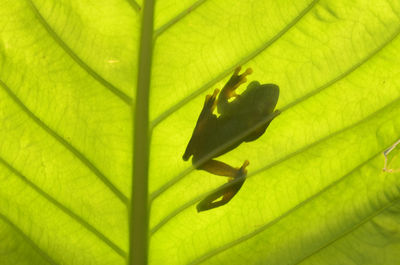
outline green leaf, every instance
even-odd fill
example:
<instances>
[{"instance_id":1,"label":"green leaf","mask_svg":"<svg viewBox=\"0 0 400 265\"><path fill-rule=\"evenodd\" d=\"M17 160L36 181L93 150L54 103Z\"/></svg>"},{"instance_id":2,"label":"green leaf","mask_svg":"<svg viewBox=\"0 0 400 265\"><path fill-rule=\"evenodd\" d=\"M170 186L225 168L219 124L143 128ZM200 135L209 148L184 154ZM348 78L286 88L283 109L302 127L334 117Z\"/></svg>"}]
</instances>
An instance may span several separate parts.
<instances>
[{"instance_id":1,"label":"green leaf","mask_svg":"<svg viewBox=\"0 0 400 265\"><path fill-rule=\"evenodd\" d=\"M145 151L138 151L134 157L134 133L146 132L147 128L134 128L132 112L139 103L149 100L149 121L142 112L133 113L150 124L150 144L140 142L149 152L149 236L148 259L150 264L400 264L400 172L382 171L385 159L382 153L400 138L400 2L396 0L358 1L317 0L191 1L156 1L154 12L154 32L141 16L154 8L149 2L130 0L79 1L75 0L2 0L0 7L0 264L126 264L130 255L140 255L130 250L129 235L133 225L129 212L132 185L134 161L146 160ZM259 140L244 144L217 159L236 167L249 160L248 177L241 190L227 205L197 214L195 206L206 195L225 183L227 179L194 169L182 157L206 95L223 85L237 65L253 68L250 80L280 85L280 97L277 108L282 111ZM145 61L144 32L153 34L152 61ZM389 169L400 169L399 145L388 156ZM138 81L151 71L150 88ZM150 92L148 96L135 100L138 91Z\"/></svg>"}]
</instances>

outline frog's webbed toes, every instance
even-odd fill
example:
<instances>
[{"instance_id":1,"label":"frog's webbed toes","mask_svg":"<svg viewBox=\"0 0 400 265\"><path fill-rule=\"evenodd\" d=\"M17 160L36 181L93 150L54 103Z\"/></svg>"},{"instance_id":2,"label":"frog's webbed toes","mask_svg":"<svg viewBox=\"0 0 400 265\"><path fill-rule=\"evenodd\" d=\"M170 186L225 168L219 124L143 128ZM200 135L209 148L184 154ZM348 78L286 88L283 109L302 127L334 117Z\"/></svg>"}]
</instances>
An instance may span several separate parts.
<instances>
[{"instance_id":1,"label":"frog's webbed toes","mask_svg":"<svg viewBox=\"0 0 400 265\"><path fill-rule=\"evenodd\" d=\"M239 78L240 78L238 83L237 86L237 87L241 85L241 84L246 82L247 81L246 76L250 75L253 71L251 68L247 68L244 73L243 72L240 76L239 74Z\"/></svg>"},{"instance_id":2,"label":"frog's webbed toes","mask_svg":"<svg viewBox=\"0 0 400 265\"><path fill-rule=\"evenodd\" d=\"M249 165L249 161L247 160L245 160L243 164L238 170L238 172L236 176L234 177L236 178L243 177L247 175L247 171L246 167Z\"/></svg>"},{"instance_id":3,"label":"frog's webbed toes","mask_svg":"<svg viewBox=\"0 0 400 265\"><path fill-rule=\"evenodd\" d=\"M236 172L233 177L232 175L229 179L228 182L233 181L235 179L245 177L247 175L247 171L246 167L249 165L249 161L247 160L245 160L243 164L240 168L236 168Z\"/></svg>"},{"instance_id":4,"label":"frog's webbed toes","mask_svg":"<svg viewBox=\"0 0 400 265\"><path fill-rule=\"evenodd\" d=\"M254 71L250 68L247 68L240 76L239 74L241 70L241 66L239 66L234 70L234 74L233 72L232 77L236 76L243 77L244 77L252 73Z\"/></svg>"},{"instance_id":5,"label":"frog's webbed toes","mask_svg":"<svg viewBox=\"0 0 400 265\"><path fill-rule=\"evenodd\" d=\"M241 66L240 66L235 69L235 70L231 77L222 90L223 97L227 100L233 97L237 97L239 96L235 91L240 85L247 82L246 76L251 74L252 73L252 69L251 68L247 68L242 74L239 74L241 70Z\"/></svg>"},{"instance_id":6,"label":"frog's webbed toes","mask_svg":"<svg viewBox=\"0 0 400 265\"><path fill-rule=\"evenodd\" d=\"M214 160L210 160L201 168L212 173L225 176L229 176L228 182L223 185L214 192L205 197L196 207L198 212L209 210L226 204L234 197L241 188L246 179L247 172L246 168L249 164L249 160L245 160L243 164L240 168L234 168L222 162Z\"/></svg>"},{"instance_id":7,"label":"frog's webbed toes","mask_svg":"<svg viewBox=\"0 0 400 265\"><path fill-rule=\"evenodd\" d=\"M216 88L211 96L210 94L206 95L206 96L204 104L203 109L207 109L211 111L209 112L213 112L217 104L217 96L219 92L219 89Z\"/></svg>"},{"instance_id":8,"label":"frog's webbed toes","mask_svg":"<svg viewBox=\"0 0 400 265\"><path fill-rule=\"evenodd\" d=\"M237 66L239 67L235 68L233 75L234 77L236 74L236 77L239 73L241 69L241 66Z\"/></svg>"},{"instance_id":9,"label":"frog's webbed toes","mask_svg":"<svg viewBox=\"0 0 400 265\"><path fill-rule=\"evenodd\" d=\"M236 83L232 89L236 89L238 87L242 84L246 82L247 82L246 76L250 75L253 71L251 68L248 68L240 75L237 74L235 70L235 72L232 77L234 77L236 75L238 79ZM239 67L238 66L239 72L241 67Z\"/></svg>"}]
</instances>

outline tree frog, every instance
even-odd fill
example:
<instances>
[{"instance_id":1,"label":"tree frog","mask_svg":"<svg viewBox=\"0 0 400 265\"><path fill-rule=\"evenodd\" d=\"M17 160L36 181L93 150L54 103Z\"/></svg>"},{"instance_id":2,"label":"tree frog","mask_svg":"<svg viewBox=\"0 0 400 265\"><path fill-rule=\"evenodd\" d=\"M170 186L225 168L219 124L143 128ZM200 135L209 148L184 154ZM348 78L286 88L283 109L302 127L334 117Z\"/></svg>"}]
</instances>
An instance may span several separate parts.
<instances>
[{"instance_id":1,"label":"tree frog","mask_svg":"<svg viewBox=\"0 0 400 265\"><path fill-rule=\"evenodd\" d=\"M199 116L191 138L182 159L186 161L193 155L192 163L195 168L199 170L204 170L213 174L223 176L229 177L228 182L215 192L204 199L197 205L198 212L212 209L223 205L229 202L240 189L244 182L247 174L246 168L249 164L248 160L244 161L241 167L237 168L231 166L223 162L213 159L237 147L243 142L248 142L253 141L260 137L265 131L270 123L276 116L280 114L279 110L274 110L278 100L279 94L279 87L274 84L261 84L256 81L251 82L243 93L237 95L236 90L241 84L246 83L246 77L252 73L252 69L248 68L240 75L241 68L240 66L235 69L233 74L221 91L215 89L212 95L207 95L202 109ZM214 113L216 108L218 114ZM228 183L235 180L233 184Z\"/></svg>"}]
</instances>

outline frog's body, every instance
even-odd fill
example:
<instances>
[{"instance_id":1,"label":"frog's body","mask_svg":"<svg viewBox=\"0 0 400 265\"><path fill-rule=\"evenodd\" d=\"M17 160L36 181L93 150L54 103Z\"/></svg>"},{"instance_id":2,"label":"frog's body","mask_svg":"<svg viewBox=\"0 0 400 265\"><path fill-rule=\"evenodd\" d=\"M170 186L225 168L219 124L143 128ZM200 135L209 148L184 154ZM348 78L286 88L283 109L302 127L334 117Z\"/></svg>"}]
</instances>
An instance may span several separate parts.
<instances>
[{"instance_id":1,"label":"frog's body","mask_svg":"<svg viewBox=\"0 0 400 265\"><path fill-rule=\"evenodd\" d=\"M231 177L229 181L236 178L242 178L244 181L234 182L238 185L228 185L225 193L219 196L223 196L222 200L215 202L209 200L204 202L207 198L198 205L198 210L201 211L217 207L226 203L234 196L244 182L247 171L245 168L250 163L246 160L240 168L234 168L222 162L211 159L225 153L235 148L243 142L247 142L255 140L261 136L265 131L272 119L278 115L279 111L274 111L279 95L279 87L273 84L261 84L256 81L251 82L243 93L238 96L235 92L239 85L247 81L245 76L251 74L251 69L247 69L243 74L239 75L240 67L238 67L230 79L219 94L219 89L215 90L213 95L207 95L204 105L197 122L195 129L184 154L182 159L187 160L193 155L192 163L198 169L202 169L214 174ZM218 116L213 113L215 108L220 115ZM232 97L236 98L230 102L229 101Z\"/></svg>"}]
</instances>

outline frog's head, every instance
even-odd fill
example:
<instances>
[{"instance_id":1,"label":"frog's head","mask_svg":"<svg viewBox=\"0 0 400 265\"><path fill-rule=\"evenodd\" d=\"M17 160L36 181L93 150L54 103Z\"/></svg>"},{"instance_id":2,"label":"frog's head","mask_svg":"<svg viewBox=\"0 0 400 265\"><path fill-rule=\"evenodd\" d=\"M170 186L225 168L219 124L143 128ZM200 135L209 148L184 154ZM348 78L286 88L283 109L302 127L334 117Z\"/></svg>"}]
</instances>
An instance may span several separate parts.
<instances>
[{"instance_id":1,"label":"frog's head","mask_svg":"<svg viewBox=\"0 0 400 265\"><path fill-rule=\"evenodd\" d=\"M262 87L265 88L264 90L266 101L265 100L266 104L267 105L271 107L271 112L272 112L276 105L279 97L279 88L277 85L273 84L263 84Z\"/></svg>"},{"instance_id":2,"label":"frog's head","mask_svg":"<svg viewBox=\"0 0 400 265\"><path fill-rule=\"evenodd\" d=\"M261 114L272 113L276 106L279 96L279 87L274 84L261 84L256 81L252 81L248 86L245 92L246 96L253 107L253 109L257 109L257 112Z\"/></svg>"}]
</instances>

